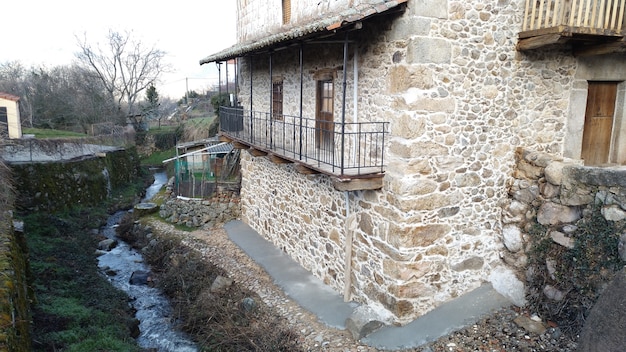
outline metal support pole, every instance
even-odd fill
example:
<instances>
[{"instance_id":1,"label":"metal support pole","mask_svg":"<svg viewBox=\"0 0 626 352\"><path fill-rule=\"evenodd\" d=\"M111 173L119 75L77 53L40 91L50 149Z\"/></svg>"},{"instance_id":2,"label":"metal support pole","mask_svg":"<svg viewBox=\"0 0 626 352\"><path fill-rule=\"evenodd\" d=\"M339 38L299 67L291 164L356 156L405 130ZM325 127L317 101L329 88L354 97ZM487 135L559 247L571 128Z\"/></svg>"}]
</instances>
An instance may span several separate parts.
<instances>
[{"instance_id":1,"label":"metal support pole","mask_svg":"<svg viewBox=\"0 0 626 352\"><path fill-rule=\"evenodd\" d=\"M269 108L270 130L270 149L273 150L273 65L272 67L273 61L273 52L270 51L269 56L269 73L270 95Z\"/></svg>"},{"instance_id":2,"label":"metal support pole","mask_svg":"<svg viewBox=\"0 0 626 352\"><path fill-rule=\"evenodd\" d=\"M235 65L234 80L234 101L235 107L239 107L238 95L238 91L239 91L238 87L239 67L239 62L238 58L235 58L234 67Z\"/></svg>"},{"instance_id":3,"label":"metal support pole","mask_svg":"<svg viewBox=\"0 0 626 352\"><path fill-rule=\"evenodd\" d=\"M226 91L229 101L229 106L233 107L232 106L232 104L230 104L230 99L229 86L228 63L228 59L226 62Z\"/></svg>"},{"instance_id":4,"label":"metal support pole","mask_svg":"<svg viewBox=\"0 0 626 352\"><path fill-rule=\"evenodd\" d=\"M216 62L216 64L218 68L218 112L218 118L220 118L220 123L222 122L220 117L221 115L221 96L222 92L221 87L221 62Z\"/></svg>"},{"instance_id":5,"label":"metal support pole","mask_svg":"<svg viewBox=\"0 0 626 352\"><path fill-rule=\"evenodd\" d=\"M341 171L342 176L344 173L344 163L345 155L344 157L345 145L345 125L346 103L347 77L348 45L349 47L348 38L348 32L346 32L345 40L344 44L343 53L343 67L342 98L342 111L341 134L341 159L340 163Z\"/></svg>"},{"instance_id":6,"label":"metal support pole","mask_svg":"<svg viewBox=\"0 0 626 352\"><path fill-rule=\"evenodd\" d=\"M299 54L300 76L300 93L299 116L299 126L300 130L299 133L300 139L299 137L300 142L299 151L299 159L302 160L302 152L304 139L303 138L303 43L300 43L299 50Z\"/></svg>"},{"instance_id":7,"label":"metal support pole","mask_svg":"<svg viewBox=\"0 0 626 352\"><path fill-rule=\"evenodd\" d=\"M250 107L249 111L250 119L250 138L251 142L254 142L253 125L253 60L251 55L249 58L250 81Z\"/></svg>"},{"instance_id":8,"label":"metal support pole","mask_svg":"<svg viewBox=\"0 0 626 352\"><path fill-rule=\"evenodd\" d=\"M218 69L218 93L221 97L221 62L216 62L216 65Z\"/></svg>"}]
</instances>

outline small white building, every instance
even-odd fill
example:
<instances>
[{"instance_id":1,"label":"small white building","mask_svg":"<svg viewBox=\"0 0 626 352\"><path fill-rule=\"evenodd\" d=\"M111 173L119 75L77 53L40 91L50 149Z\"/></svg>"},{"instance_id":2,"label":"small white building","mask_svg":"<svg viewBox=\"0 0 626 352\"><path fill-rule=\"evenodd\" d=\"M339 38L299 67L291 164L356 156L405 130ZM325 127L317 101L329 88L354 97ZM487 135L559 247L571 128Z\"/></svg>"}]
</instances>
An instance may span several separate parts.
<instances>
[{"instance_id":1,"label":"small white building","mask_svg":"<svg viewBox=\"0 0 626 352\"><path fill-rule=\"evenodd\" d=\"M12 139L17 139L22 137L21 122L19 107L19 97L6 93L0 92L0 135L5 135Z\"/></svg>"}]
</instances>

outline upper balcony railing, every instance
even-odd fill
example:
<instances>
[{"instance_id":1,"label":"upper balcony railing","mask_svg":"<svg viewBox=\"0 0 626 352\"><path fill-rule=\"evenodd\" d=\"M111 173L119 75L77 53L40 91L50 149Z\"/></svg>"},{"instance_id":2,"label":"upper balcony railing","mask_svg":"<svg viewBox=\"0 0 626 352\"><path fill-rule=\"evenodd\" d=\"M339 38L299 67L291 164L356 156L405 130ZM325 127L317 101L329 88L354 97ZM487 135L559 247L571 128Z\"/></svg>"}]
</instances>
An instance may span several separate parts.
<instances>
[{"instance_id":1,"label":"upper balcony railing","mask_svg":"<svg viewBox=\"0 0 626 352\"><path fill-rule=\"evenodd\" d=\"M377 176L384 172L384 148L389 122L342 123L285 115L274 118L269 113L245 110L241 108L220 107L220 129L222 135L261 151L274 154L290 161L300 163L313 170L343 178Z\"/></svg>"},{"instance_id":2,"label":"upper balcony railing","mask_svg":"<svg viewBox=\"0 0 626 352\"><path fill-rule=\"evenodd\" d=\"M551 29L555 32L562 32L566 31L571 33L612 36L622 35L626 0L526 0L522 29L521 37L551 33ZM530 32L523 36L523 32Z\"/></svg>"}]
</instances>

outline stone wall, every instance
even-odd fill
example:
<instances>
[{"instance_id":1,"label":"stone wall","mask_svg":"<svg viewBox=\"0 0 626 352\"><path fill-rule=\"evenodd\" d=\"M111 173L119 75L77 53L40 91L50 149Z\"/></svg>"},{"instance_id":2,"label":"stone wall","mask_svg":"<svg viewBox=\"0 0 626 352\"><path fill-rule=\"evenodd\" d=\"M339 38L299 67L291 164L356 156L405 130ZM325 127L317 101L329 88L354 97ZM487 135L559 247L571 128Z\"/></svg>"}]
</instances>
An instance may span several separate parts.
<instances>
[{"instance_id":1,"label":"stone wall","mask_svg":"<svg viewBox=\"0 0 626 352\"><path fill-rule=\"evenodd\" d=\"M239 185L227 186L220 186L215 194L209 199L183 198L177 198L173 191L174 178L172 177L166 186L166 201L160 207L159 213L160 217L171 223L192 227L212 228L218 224L222 224L231 220L239 218L240 214L239 197Z\"/></svg>"},{"instance_id":2,"label":"stone wall","mask_svg":"<svg viewBox=\"0 0 626 352\"><path fill-rule=\"evenodd\" d=\"M33 293L29 291L29 276L28 251L22 227L16 231L10 223L11 217L0 216L0 263L0 273L3 278L0 288L0 350L7 351L31 351L30 330L31 314L30 305L35 298Z\"/></svg>"},{"instance_id":3,"label":"stone wall","mask_svg":"<svg viewBox=\"0 0 626 352\"><path fill-rule=\"evenodd\" d=\"M502 205L509 202L510 178L516 169L515 154L519 146L559 158L582 134L572 114L584 113L586 88L582 81L605 76L607 72L592 73L594 64L574 57L566 46L519 53L515 48L525 4L524 0L408 1L405 13L364 21L362 30L350 32L349 63L343 68L342 45L304 44L303 116L315 118L315 75L321 71L332 72L335 78L335 122L342 118L342 78L346 72L345 118L351 122L390 121L390 134L386 139L384 184L382 190L342 193L334 190L327 176L301 176L290 166L275 165L263 158L248 156L242 157L242 218L263 236L269 239L338 291L348 284L351 298L366 303L381 304L395 315L397 323L403 324L488 281L517 304L524 304L524 286L514 273L524 259L504 252L503 239L509 240L512 221L502 221ZM269 57L264 54L242 59L239 97L245 109L269 111L269 88L272 80L281 79L284 85L284 115L300 115L300 81L298 47L274 52L272 59L273 78L269 76ZM352 235L353 257L345 264L345 242ZM581 157L578 150L569 148L568 157ZM261 35L265 28L257 21L253 26ZM610 59L625 73L626 64ZM517 187L527 183L516 179ZM313 6L317 1L301 2Z\"/></svg>"},{"instance_id":4,"label":"stone wall","mask_svg":"<svg viewBox=\"0 0 626 352\"><path fill-rule=\"evenodd\" d=\"M537 224L546 229L543 234L553 242L568 249L574 249L575 239L573 235L577 229L577 222L596 205L600 205L603 218L608 221L615 222L626 220L626 169L622 167L593 167L583 166L580 161L555 156L518 147L516 155L516 168L509 192L510 197L503 205L503 224L502 239L506 249L503 253L503 259L510 265L518 269L520 279L526 279L529 251L534 250L529 234Z\"/></svg>"},{"instance_id":5,"label":"stone wall","mask_svg":"<svg viewBox=\"0 0 626 352\"><path fill-rule=\"evenodd\" d=\"M238 0L238 13L237 36L239 42L257 39L277 32L283 30L285 26L290 27L307 21L323 19L326 14L340 10L344 10L349 7L355 7L363 3L371 3L373 0L327 0L305 1L290 1L291 5L291 21L284 25L283 22L283 9L281 0Z\"/></svg>"},{"instance_id":6,"label":"stone wall","mask_svg":"<svg viewBox=\"0 0 626 352\"><path fill-rule=\"evenodd\" d=\"M0 351L31 351L30 326L31 319L30 304L34 298L32 292L29 288L29 282L32 278L28 277L30 270L28 260L28 250L23 230L23 223L13 219L14 199L14 187L10 171L2 160L0 160L0 274L3 278L0 282Z\"/></svg>"},{"instance_id":7,"label":"stone wall","mask_svg":"<svg viewBox=\"0 0 626 352\"><path fill-rule=\"evenodd\" d=\"M136 179L139 169L139 160L134 149L108 152L100 157L94 156L56 162L30 163L18 163L10 165L13 175L18 196L17 205L23 209L34 210L58 210L79 204L86 205L94 205L99 204L105 199L111 196L111 191Z\"/></svg>"}]
</instances>

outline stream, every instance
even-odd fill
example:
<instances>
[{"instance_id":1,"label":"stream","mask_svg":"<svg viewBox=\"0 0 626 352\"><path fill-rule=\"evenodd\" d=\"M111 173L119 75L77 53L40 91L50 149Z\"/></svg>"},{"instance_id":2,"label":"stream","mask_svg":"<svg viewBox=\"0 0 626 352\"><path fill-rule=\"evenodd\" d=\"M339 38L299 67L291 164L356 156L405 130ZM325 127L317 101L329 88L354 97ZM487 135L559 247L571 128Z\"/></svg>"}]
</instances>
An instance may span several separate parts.
<instances>
[{"instance_id":1,"label":"stream","mask_svg":"<svg viewBox=\"0 0 626 352\"><path fill-rule=\"evenodd\" d=\"M118 245L110 251L102 255L98 259L100 269L104 272L116 272L114 276L107 276L113 285L127 293L131 297L132 305L136 310L136 317L140 322L140 334L137 340L138 345L143 348L155 349L160 352L194 352L198 350L194 343L184 334L176 329L173 321L170 303L167 298L159 289L144 285L130 285L129 280L134 271L150 272L150 267L145 263L141 254L125 242L116 237L115 228L127 211L119 211L109 217L105 226L101 229L101 233L107 237L118 240ZM154 183L146 189L146 194L142 202L150 200L161 188L167 181L167 174L162 170L154 170Z\"/></svg>"}]
</instances>

